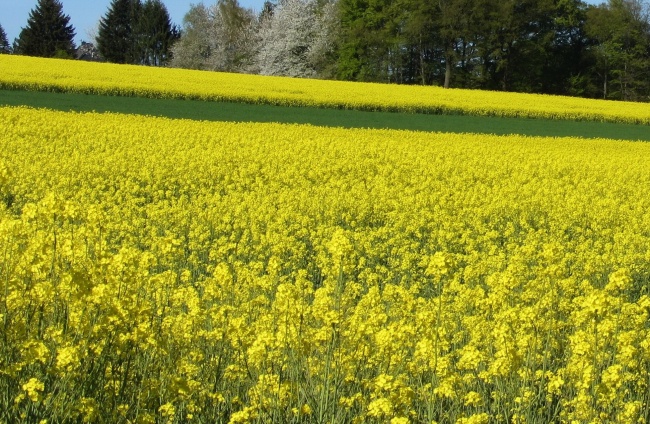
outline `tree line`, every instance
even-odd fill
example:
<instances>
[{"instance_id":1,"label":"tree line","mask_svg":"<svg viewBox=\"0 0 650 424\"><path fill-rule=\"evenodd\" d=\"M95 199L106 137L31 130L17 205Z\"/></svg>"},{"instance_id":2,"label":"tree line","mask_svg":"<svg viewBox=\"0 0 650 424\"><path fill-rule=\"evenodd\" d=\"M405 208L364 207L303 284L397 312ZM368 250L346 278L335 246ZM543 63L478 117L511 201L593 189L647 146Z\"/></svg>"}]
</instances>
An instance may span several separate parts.
<instances>
[{"instance_id":1,"label":"tree line","mask_svg":"<svg viewBox=\"0 0 650 424\"><path fill-rule=\"evenodd\" d=\"M98 33L95 41L98 49L104 60L109 62L160 66L169 65L171 45L180 38L180 29L172 23L168 10L161 0L112 0L108 10L98 24ZM73 58L76 50L74 41L75 29L70 23L70 17L63 12L63 6L60 0L38 0L37 5L30 12L27 24L10 47L4 30L0 24L0 53L13 53L32 56L66 58Z\"/></svg>"},{"instance_id":2,"label":"tree line","mask_svg":"<svg viewBox=\"0 0 650 424\"><path fill-rule=\"evenodd\" d=\"M237 0L218 0L212 4L193 4L185 15L181 30L172 24L161 0L114 0L100 23L97 44L101 53L108 61L220 71L359 81L558 94L597 98L643 101L650 101L650 8L645 0L609 0L596 7L579 0L268 0L260 12L242 7ZM18 52L29 55L23 47L23 32L13 47ZM57 0L39 0L39 5L50 3L61 5ZM0 50L9 43L0 40Z\"/></svg>"}]
</instances>

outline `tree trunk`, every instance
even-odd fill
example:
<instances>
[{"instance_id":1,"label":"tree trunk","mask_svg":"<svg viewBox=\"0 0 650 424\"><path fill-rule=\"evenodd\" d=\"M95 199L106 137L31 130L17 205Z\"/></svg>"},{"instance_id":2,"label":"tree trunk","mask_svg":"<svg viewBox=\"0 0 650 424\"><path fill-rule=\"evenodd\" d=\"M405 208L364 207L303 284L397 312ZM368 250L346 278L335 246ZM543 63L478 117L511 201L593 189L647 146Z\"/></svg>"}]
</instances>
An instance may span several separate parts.
<instances>
[{"instance_id":1,"label":"tree trunk","mask_svg":"<svg viewBox=\"0 0 650 424\"><path fill-rule=\"evenodd\" d=\"M422 39L422 34L420 34L419 37L419 48L421 79L423 87L425 84L426 86L425 55Z\"/></svg>"},{"instance_id":2,"label":"tree trunk","mask_svg":"<svg viewBox=\"0 0 650 424\"><path fill-rule=\"evenodd\" d=\"M625 56L625 60L623 63L623 77L621 83L621 91L623 91L623 100L627 101L631 99L627 92L627 55Z\"/></svg>"},{"instance_id":3,"label":"tree trunk","mask_svg":"<svg viewBox=\"0 0 650 424\"><path fill-rule=\"evenodd\" d=\"M451 63L451 55L447 55L445 61L445 73L444 88L447 89L449 88L450 84L452 70Z\"/></svg>"}]
</instances>

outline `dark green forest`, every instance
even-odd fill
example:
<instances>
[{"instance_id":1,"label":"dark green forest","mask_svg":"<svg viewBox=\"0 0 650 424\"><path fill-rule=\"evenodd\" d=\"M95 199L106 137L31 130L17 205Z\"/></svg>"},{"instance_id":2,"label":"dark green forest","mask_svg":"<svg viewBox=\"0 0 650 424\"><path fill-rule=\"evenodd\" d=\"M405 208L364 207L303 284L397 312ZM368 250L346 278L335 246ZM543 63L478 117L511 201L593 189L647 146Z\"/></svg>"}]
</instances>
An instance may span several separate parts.
<instances>
[{"instance_id":1,"label":"dark green forest","mask_svg":"<svg viewBox=\"0 0 650 424\"><path fill-rule=\"evenodd\" d=\"M591 6L579 0L393 0L340 0L342 34L338 44L337 73L338 78L362 81L382 81L406 84L435 84L441 86L542 93L641 101L647 101L650 93L650 32L647 3L628 0L612 0L599 6Z\"/></svg>"}]
</instances>

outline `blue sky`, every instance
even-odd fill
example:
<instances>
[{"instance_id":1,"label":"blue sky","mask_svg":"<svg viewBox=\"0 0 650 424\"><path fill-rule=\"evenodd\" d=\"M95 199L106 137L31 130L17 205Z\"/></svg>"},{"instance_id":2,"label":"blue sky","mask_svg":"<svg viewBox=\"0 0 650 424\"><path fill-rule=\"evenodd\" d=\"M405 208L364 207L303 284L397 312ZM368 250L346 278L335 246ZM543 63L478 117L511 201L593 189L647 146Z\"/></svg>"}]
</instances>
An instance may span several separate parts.
<instances>
[{"instance_id":1,"label":"blue sky","mask_svg":"<svg viewBox=\"0 0 650 424\"><path fill-rule=\"evenodd\" d=\"M96 1L82 0L61 0L64 8L64 13L71 17L71 23L75 27L77 35L74 40L77 44L83 40L88 41L95 29L100 18L106 13L111 0L100 0ZM11 44L19 34L21 29L26 25L30 11L36 6L38 0L0 0L0 23L6 31L8 40ZM201 3L201 0L163 0L169 11L173 22L180 26L184 15L189 9L191 4ZM257 11L261 10L264 0L238 0L242 6L251 8ZM586 3L597 4L606 0L593 0ZM204 0L204 4L212 4L215 0Z\"/></svg>"},{"instance_id":2,"label":"blue sky","mask_svg":"<svg viewBox=\"0 0 650 424\"><path fill-rule=\"evenodd\" d=\"M70 16L72 24L75 28L77 35L74 40L77 44L82 40L86 41L90 38L88 34L93 32L100 19L108 10L111 0L60 0L63 5L64 13ZM0 23L5 30L10 44L19 34L22 27L26 26L30 11L36 6L38 0L0 0ZM169 11L173 22L180 26L185 13L189 10L191 4L196 4L200 3L211 4L217 0L163 0ZM240 5L259 11L262 7L264 0L239 0Z\"/></svg>"}]
</instances>

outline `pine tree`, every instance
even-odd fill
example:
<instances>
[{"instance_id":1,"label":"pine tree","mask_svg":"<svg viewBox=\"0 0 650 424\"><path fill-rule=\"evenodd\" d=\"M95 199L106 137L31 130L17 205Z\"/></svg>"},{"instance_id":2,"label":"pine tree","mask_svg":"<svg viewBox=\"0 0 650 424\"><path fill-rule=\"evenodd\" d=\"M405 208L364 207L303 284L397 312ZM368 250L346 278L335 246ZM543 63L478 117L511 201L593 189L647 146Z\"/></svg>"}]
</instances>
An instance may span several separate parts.
<instances>
[{"instance_id":1,"label":"pine tree","mask_svg":"<svg viewBox=\"0 0 650 424\"><path fill-rule=\"evenodd\" d=\"M117 63L143 64L157 66L165 65L170 58L171 45L179 38L179 31L172 23L167 9L160 0L148 0L143 3L139 0L113 0L106 15L101 19L99 24L98 47L101 54L107 61Z\"/></svg>"},{"instance_id":2,"label":"pine tree","mask_svg":"<svg viewBox=\"0 0 650 424\"><path fill-rule=\"evenodd\" d=\"M180 38L180 32L176 26L172 24L168 10L161 0L147 0L142 6L140 17L137 23L137 43L140 56L139 62L146 65L155 66L161 66L166 65L171 58L171 48L174 42Z\"/></svg>"},{"instance_id":3,"label":"pine tree","mask_svg":"<svg viewBox=\"0 0 650 424\"><path fill-rule=\"evenodd\" d=\"M22 29L16 42L15 49L16 53L32 56L49 57L72 57L75 50L75 46L73 40L75 35L75 31L72 25L70 25L70 17L63 14L63 7L61 2L57 0L39 0L36 7L30 13L27 26Z\"/></svg>"},{"instance_id":4,"label":"pine tree","mask_svg":"<svg viewBox=\"0 0 650 424\"><path fill-rule=\"evenodd\" d=\"M6 33L4 29L0 23L0 54L6 54L11 53L11 48L8 42Z\"/></svg>"},{"instance_id":5,"label":"pine tree","mask_svg":"<svg viewBox=\"0 0 650 424\"><path fill-rule=\"evenodd\" d=\"M140 7L140 0L113 0L106 15L100 20L97 41L99 52L107 61L117 63L135 63L137 55L136 38L135 34L137 18Z\"/></svg>"}]
</instances>

